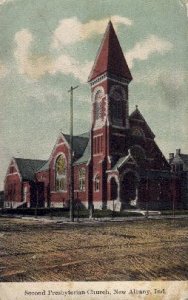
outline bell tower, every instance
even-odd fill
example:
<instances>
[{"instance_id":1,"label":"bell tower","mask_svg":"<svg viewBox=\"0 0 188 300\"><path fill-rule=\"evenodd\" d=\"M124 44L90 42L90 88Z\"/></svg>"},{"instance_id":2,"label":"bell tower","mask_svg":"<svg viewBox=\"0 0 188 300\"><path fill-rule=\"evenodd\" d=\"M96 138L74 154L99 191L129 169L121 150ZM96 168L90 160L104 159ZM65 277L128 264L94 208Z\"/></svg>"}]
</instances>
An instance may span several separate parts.
<instances>
[{"instance_id":1,"label":"bell tower","mask_svg":"<svg viewBox=\"0 0 188 300\"><path fill-rule=\"evenodd\" d=\"M120 157L126 149L126 134L129 130L129 116L128 93L128 85L131 81L132 77L116 34L111 21L109 22L99 49L93 66L88 79L91 86L92 104L91 148L93 169L93 180L94 184L93 189L93 195L94 201L105 201L106 181L106 171L112 167L112 163L113 157Z\"/></svg>"},{"instance_id":2,"label":"bell tower","mask_svg":"<svg viewBox=\"0 0 188 300\"><path fill-rule=\"evenodd\" d=\"M92 119L92 126L93 136L100 133L102 134L107 133L106 137L103 136L103 155L109 155L109 156L122 151L123 146L122 142L120 149L118 139L114 136L123 136L129 128L129 113L128 90L128 86L132 79L132 77L116 34L111 21L108 24L108 25L91 72L88 79L91 86L93 114ZM106 132L104 128L108 128ZM117 145L117 149L113 148Z\"/></svg>"}]
</instances>

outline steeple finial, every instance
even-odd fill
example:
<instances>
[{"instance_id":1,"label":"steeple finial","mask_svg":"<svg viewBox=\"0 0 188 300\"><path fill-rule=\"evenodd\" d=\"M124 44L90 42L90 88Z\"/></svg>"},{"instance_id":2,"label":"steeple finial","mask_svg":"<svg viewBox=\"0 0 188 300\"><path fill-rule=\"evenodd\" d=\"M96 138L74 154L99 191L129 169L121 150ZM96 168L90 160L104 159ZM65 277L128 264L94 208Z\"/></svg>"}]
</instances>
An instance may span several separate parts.
<instances>
[{"instance_id":1,"label":"steeple finial","mask_svg":"<svg viewBox=\"0 0 188 300\"><path fill-rule=\"evenodd\" d=\"M102 42L98 51L98 53L91 71L88 80L88 82L90 82L97 77L107 72L112 75L125 78L129 83L132 79L132 75L131 74L120 45L112 23L110 18Z\"/></svg>"}]
</instances>

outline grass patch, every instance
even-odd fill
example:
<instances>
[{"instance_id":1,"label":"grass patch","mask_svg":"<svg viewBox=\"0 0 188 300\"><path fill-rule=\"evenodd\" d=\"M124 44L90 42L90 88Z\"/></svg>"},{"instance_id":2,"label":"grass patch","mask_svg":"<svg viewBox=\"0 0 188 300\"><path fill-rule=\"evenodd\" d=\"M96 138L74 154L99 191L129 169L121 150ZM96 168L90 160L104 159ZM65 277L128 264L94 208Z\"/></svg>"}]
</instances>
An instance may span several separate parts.
<instances>
[{"instance_id":1,"label":"grass patch","mask_svg":"<svg viewBox=\"0 0 188 300\"><path fill-rule=\"evenodd\" d=\"M176 215L187 215L188 214L188 210L175 210L174 213ZM165 210L160 212L162 213L160 214L165 215L173 215L173 211L171 210Z\"/></svg>"}]
</instances>

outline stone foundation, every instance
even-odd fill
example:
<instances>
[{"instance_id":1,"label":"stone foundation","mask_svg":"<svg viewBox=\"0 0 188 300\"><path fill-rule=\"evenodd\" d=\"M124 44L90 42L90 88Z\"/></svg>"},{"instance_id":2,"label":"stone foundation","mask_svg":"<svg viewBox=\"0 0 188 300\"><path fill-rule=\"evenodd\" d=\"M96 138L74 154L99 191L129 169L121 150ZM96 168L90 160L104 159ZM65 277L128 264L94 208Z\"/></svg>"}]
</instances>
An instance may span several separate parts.
<instances>
[{"instance_id":1,"label":"stone foundation","mask_svg":"<svg viewBox=\"0 0 188 300\"><path fill-rule=\"evenodd\" d=\"M51 208L61 208L65 207L64 203L58 202L51 202L50 205Z\"/></svg>"},{"instance_id":2,"label":"stone foundation","mask_svg":"<svg viewBox=\"0 0 188 300\"><path fill-rule=\"evenodd\" d=\"M121 209L121 205L122 205L120 201L118 200L120 199L115 199L117 200L108 200L107 203L107 209L114 211L120 211Z\"/></svg>"}]
</instances>

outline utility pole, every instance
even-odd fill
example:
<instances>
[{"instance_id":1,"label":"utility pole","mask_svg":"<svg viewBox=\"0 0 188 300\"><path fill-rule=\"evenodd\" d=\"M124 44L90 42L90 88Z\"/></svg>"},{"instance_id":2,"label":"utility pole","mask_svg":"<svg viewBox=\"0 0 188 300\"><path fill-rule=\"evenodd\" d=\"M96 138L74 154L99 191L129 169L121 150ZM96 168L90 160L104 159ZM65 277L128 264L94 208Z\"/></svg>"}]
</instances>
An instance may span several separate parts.
<instances>
[{"instance_id":1,"label":"utility pole","mask_svg":"<svg viewBox=\"0 0 188 300\"><path fill-rule=\"evenodd\" d=\"M37 200L36 198L37 201L36 202L35 213L35 217L37 217L38 213L38 209L39 195L39 190L38 192L39 187L37 184L36 195Z\"/></svg>"},{"instance_id":2,"label":"utility pole","mask_svg":"<svg viewBox=\"0 0 188 300\"><path fill-rule=\"evenodd\" d=\"M74 178L73 161L73 91L79 86L72 87L72 85L69 91L68 91L70 94L70 187L69 191L70 203L70 221L74 222Z\"/></svg>"},{"instance_id":3,"label":"utility pole","mask_svg":"<svg viewBox=\"0 0 188 300\"><path fill-rule=\"evenodd\" d=\"M149 212L149 174L148 173L149 173L147 169L147 179L146 186L147 194L146 198L147 197L146 201L147 199L146 204L146 217L148 220Z\"/></svg>"}]
</instances>

